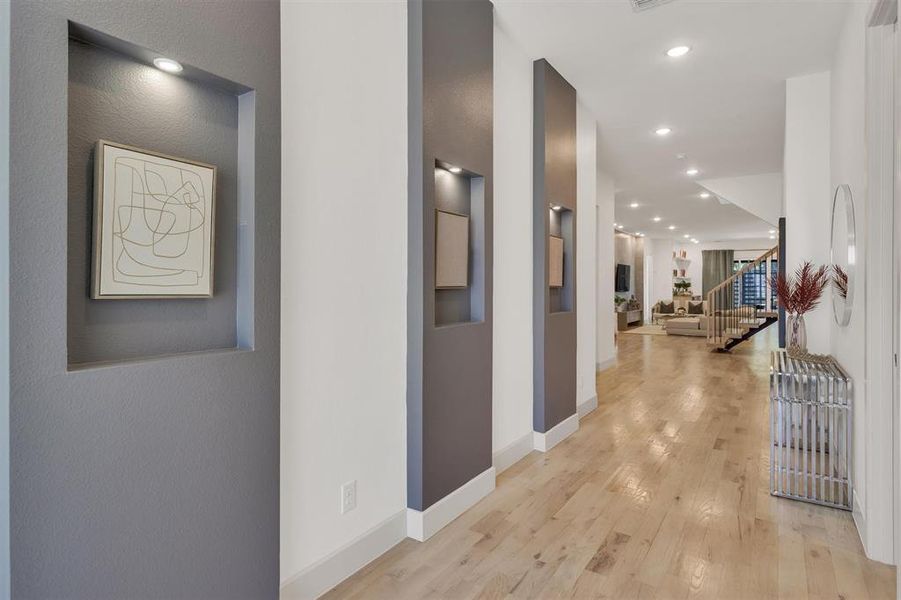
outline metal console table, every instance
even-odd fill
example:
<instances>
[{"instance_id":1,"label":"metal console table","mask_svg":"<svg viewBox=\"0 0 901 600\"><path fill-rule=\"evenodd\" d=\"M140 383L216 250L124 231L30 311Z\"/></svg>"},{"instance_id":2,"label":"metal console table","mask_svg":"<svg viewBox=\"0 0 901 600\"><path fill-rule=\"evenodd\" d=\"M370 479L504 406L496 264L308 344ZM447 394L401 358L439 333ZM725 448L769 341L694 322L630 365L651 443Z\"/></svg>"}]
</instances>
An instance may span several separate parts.
<instances>
[{"instance_id":1,"label":"metal console table","mask_svg":"<svg viewBox=\"0 0 901 600\"><path fill-rule=\"evenodd\" d=\"M776 350L771 357L770 390L770 482L771 494L847 510L852 510L851 448L852 406L852 380L834 359L823 362L790 357L784 350Z\"/></svg>"}]
</instances>

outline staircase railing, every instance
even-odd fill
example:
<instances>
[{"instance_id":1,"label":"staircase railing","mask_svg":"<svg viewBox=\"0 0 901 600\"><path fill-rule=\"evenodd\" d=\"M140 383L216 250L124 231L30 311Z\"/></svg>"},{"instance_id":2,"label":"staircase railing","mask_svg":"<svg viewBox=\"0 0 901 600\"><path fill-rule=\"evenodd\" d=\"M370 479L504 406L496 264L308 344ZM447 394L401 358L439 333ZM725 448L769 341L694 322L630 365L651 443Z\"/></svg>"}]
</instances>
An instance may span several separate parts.
<instances>
[{"instance_id":1,"label":"staircase railing","mask_svg":"<svg viewBox=\"0 0 901 600\"><path fill-rule=\"evenodd\" d=\"M731 340L741 336L751 325L756 323L758 307L740 304L743 297L744 275L756 268L770 257L778 254L778 247L774 247L743 267L729 278L709 291L707 295L707 343L722 348ZM766 277L769 283L769 272Z\"/></svg>"}]
</instances>

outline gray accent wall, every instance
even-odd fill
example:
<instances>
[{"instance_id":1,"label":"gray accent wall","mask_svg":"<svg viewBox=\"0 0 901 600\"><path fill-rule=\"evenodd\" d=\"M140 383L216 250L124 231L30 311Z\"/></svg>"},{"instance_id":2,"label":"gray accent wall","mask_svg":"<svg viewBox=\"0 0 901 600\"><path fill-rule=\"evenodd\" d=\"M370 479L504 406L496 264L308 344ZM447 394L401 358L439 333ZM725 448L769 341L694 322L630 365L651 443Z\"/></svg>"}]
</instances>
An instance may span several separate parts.
<instances>
[{"instance_id":1,"label":"gray accent wall","mask_svg":"<svg viewBox=\"0 0 901 600\"><path fill-rule=\"evenodd\" d=\"M9 90L10 6L9 2L0 2L0 599L10 597L9 522L9 396L10 389L9 372L9 182Z\"/></svg>"},{"instance_id":2,"label":"gray accent wall","mask_svg":"<svg viewBox=\"0 0 901 600\"><path fill-rule=\"evenodd\" d=\"M577 412L576 375L576 243L576 91L544 58L534 62L533 165L533 211L534 259L533 286L534 367L533 430L544 433ZM571 295L569 303L557 291L549 289L548 235L562 233L564 238L564 285ZM558 214L549 208L554 204L563 208Z\"/></svg>"},{"instance_id":3,"label":"gray accent wall","mask_svg":"<svg viewBox=\"0 0 901 600\"><path fill-rule=\"evenodd\" d=\"M408 393L408 507L422 511L492 466L492 330L493 46L493 8L488 0L449 2L441 0L409 0L409 172ZM449 194L438 197L435 174L436 162L462 167L473 180L468 206L474 213L472 253L474 285L482 286L477 298L470 298L470 321L436 326L435 272L435 207L442 201L464 207L467 200ZM463 310L458 302L455 313Z\"/></svg>"},{"instance_id":4,"label":"gray accent wall","mask_svg":"<svg viewBox=\"0 0 901 600\"><path fill-rule=\"evenodd\" d=\"M10 260L16 267L10 278L11 567L14 598L275 598L278 594L280 127L279 3L274 0L201 2L109 2L102 0L13 1L12 6L10 177ZM102 135L178 156L219 163L218 206L216 294L212 300L90 301L86 283L90 243L92 138ZM147 67L154 54L174 58L187 66L181 78ZM89 44L70 42L70 34Z\"/></svg>"}]
</instances>

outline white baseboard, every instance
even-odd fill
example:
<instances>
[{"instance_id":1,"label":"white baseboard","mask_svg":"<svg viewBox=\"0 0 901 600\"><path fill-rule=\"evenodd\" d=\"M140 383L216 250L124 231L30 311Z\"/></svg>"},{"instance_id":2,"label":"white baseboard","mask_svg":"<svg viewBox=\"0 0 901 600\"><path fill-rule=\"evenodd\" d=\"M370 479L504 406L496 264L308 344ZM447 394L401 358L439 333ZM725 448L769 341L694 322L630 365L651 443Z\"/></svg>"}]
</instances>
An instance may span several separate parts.
<instances>
[{"instance_id":1,"label":"white baseboard","mask_svg":"<svg viewBox=\"0 0 901 600\"><path fill-rule=\"evenodd\" d=\"M865 516L862 511L862 504L860 501L856 490L852 489L852 517L855 525L862 545L866 554L867 542L866 535L867 529L867 525Z\"/></svg>"},{"instance_id":2,"label":"white baseboard","mask_svg":"<svg viewBox=\"0 0 901 600\"><path fill-rule=\"evenodd\" d=\"M281 600L311 600L317 598L337 585L404 539L406 532L406 511L402 510L320 560L305 568L283 582L279 596Z\"/></svg>"},{"instance_id":3,"label":"white baseboard","mask_svg":"<svg viewBox=\"0 0 901 600\"><path fill-rule=\"evenodd\" d=\"M406 512L406 528L408 537L421 541L425 541L445 526L451 522L494 490L496 474L493 466L443 498L423 511L408 508Z\"/></svg>"},{"instance_id":4,"label":"white baseboard","mask_svg":"<svg viewBox=\"0 0 901 600\"><path fill-rule=\"evenodd\" d=\"M596 363L596 371L599 372L606 370L616 365L616 358L615 356L606 360Z\"/></svg>"},{"instance_id":5,"label":"white baseboard","mask_svg":"<svg viewBox=\"0 0 901 600\"><path fill-rule=\"evenodd\" d=\"M499 475L505 470L529 454L533 449L533 437L531 431L502 449L493 454L493 466L497 475Z\"/></svg>"},{"instance_id":6,"label":"white baseboard","mask_svg":"<svg viewBox=\"0 0 901 600\"><path fill-rule=\"evenodd\" d=\"M596 409L598 405L598 399L596 395L589 399L582 402L578 404L577 409L577 414L580 419L584 417Z\"/></svg>"},{"instance_id":7,"label":"white baseboard","mask_svg":"<svg viewBox=\"0 0 901 600\"><path fill-rule=\"evenodd\" d=\"M545 453L579 429L579 415L576 413L559 423L547 432L543 433L533 431L533 441L534 449Z\"/></svg>"}]
</instances>

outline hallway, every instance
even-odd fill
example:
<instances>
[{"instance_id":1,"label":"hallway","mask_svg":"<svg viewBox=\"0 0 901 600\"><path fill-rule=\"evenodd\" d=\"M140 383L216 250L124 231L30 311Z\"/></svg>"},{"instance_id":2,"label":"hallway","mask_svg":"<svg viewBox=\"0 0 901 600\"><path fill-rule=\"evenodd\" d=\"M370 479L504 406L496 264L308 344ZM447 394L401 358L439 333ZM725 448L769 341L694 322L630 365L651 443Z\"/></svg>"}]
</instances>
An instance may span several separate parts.
<instances>
[{"instance_id":1,"label":"hallway","mask_svg":"<svg viewBox=\"0 0 901 600\"><path fill-rule=\"evenodd\" d=\"M580 430L544 456L536 451L500 475L496 491L424 544L407 539L332 591L326 598L563 598L893 598L895 585L893 568L865 559L850 513L772 497L768 494L768 359L777 332L774 327L728 354L708 354L703 340L668 336L620 335L618 365L598 375L599 408L582 420Z\"/></svg>"}]
</instances>

